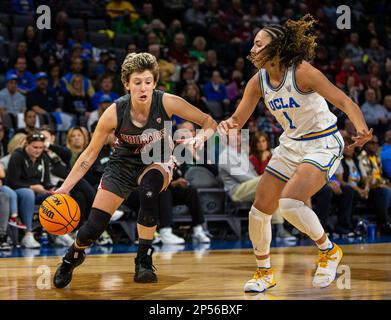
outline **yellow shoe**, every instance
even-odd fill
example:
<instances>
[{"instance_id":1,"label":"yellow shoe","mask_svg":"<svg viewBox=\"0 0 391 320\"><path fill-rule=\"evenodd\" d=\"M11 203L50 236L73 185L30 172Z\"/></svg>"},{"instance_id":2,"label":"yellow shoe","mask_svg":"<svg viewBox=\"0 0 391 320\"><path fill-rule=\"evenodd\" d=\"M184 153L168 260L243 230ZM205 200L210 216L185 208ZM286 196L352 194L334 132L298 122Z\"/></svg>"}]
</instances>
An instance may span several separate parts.
<instances>
[{"instance_id":1,"label":"yellow shoe","mask_svg":"<svg viewBox=\"0 0 391 320\"><path fill-rule=\"evenodd\" d=\"M323 288L328 286L335 280L337 272L338 265L339 265L342 259L343 253L341 248L337 244L333 243L333 247L331 249L322 251L322 250L319 251L318 266L314 276L313 282L313 286L316 287Z\"/></svg>"},{"instance_id":2,"label":"yellow shoe","mask_svg":"<svg viewBox=\"0 0 391 320\"><path fill-rule=\"evenodd\" d=\"M257 269L252 279L247 282L244 287L244 291L247 292L254 292L259 293L271 288L275 286L277 284L276 283L272 268L257 268Z\"/></svg>"}]
</instances>

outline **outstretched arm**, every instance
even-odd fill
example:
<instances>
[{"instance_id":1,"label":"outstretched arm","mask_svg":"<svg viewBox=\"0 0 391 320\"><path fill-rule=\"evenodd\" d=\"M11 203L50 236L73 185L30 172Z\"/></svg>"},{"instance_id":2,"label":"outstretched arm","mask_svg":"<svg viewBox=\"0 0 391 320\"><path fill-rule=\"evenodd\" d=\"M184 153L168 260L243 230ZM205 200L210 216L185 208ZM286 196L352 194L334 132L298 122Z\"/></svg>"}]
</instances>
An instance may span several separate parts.
<instances>
[{"instance_id":1,"label":"outstretched arm","mask_svg":"<svg viewBox=\"0 0 391 320\"><path fill-rule=\"evenodd\" d=\"M106 142L108 136L117 125L116 106L115 104L112 104L103 114L99 120L99 121L92 137L92 139L88 146L82 153L79 157L75 164L60 188L55 191L55 193L69 193L71 190L77 183L88 171L95 161L100 151Z\"/></svg>"},{"instance_id":2,"label":"outstretched arm","mask_svg":"<svg viewBox=\"0 0 391 320\"><path fill-rule=\"evenodd\" d=\"M163 104L167 113L170 117L174 114L184 119L197 124L203 129L196 136L194 141L200 141L195 143L195 147L201 146L203 143L213 135L216 129L217 125L216 121L209 115L201 111L196 107L192 105L180 97L172 94L165 93L163 96Z\"/></svg>"},{"instance_id":3,"label":"outstretched arm","mask_svg":"<svg viewBox=\"0 0 391 320\"><path fill-rule=\"evenodd\" d=\"M355 126L357 132L357 136L352 138L355 142L348 147L361 147L372 138L372 129L369 130L361 110L359 106L355 103L341 90L332 84L319 70L312 66L308 62L304 62L297 68L296 75L297 83L302 91L314 90L335 106L346 114Z\"/></svg>"},{"instance_id":4,"label":"outstretched arm","mask_svg":"<svg viewBox=\"0 0 391 320\"><path fill-rule=\"evenodd\" d=\"M228 120L222 121L219 125L218 130L221 135L227 135L229 129L241 129L247 121L253 112L256 107L258 102L262 95L259 82L258 73L256 73L248 82L244 92L243 97L234 113Z\"/></svg>"}]
</instances>

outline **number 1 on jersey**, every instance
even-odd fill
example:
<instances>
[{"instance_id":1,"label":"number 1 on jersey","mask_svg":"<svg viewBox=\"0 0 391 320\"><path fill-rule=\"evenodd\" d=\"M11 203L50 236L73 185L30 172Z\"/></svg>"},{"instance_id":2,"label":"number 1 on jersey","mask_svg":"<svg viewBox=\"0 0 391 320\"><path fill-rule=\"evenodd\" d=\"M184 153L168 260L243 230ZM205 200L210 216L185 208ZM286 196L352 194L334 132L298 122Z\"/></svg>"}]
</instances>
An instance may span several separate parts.
<instances>
[{"instance_id":1,"label":"number 1 on jersey","mask_svg":"<svg viewBox=\"0 0 391 320\"><path fill-rule=\"evenodd\" d=\"M289 116L286 112L283 112L284 115L289 122L290 129L296 129L296 127L294 126L292 121Z\"/></svg>"}]
</instances>

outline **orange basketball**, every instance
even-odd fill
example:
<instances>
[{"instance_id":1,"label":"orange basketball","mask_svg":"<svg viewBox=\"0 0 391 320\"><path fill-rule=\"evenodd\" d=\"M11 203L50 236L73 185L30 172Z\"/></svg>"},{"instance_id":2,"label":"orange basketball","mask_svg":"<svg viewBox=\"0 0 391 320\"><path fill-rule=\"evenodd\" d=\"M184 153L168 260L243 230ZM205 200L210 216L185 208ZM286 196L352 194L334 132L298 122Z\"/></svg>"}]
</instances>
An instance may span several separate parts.
<instances>
[{"instance_id":1,"label":"orange basketball","mask_svg":"<svg viewBox=\"0 0 391 320\"><path fill-rule=\"evenodd\" d=\"M46 198L42 203L39 209L39 216L40 222L44 229L48 232L55 235L63 235L68 233L74 230L77 226L80 220L80 209L78 203L70 196L66 194L55 194Z\"/></svg>"}]
</instances>

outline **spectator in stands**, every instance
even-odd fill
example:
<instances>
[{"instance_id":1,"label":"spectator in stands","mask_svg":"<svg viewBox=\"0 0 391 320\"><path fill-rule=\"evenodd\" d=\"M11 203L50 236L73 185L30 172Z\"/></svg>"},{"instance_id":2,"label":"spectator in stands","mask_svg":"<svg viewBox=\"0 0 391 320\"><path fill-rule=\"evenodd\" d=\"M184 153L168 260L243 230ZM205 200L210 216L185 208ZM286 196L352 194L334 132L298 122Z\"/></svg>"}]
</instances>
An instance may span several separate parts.
<instances>
[{"instance_id":1,"label":"spectator in stands","mask_svg":"<svg viewBox=\"0 0 391 320\"><path fill-rule=\"evenodd\" d=\"M273 5L271 2L267 2L265 6L265 15L264 13L261 17L261 23L263 27L274 24L279 24L280 20L278 17L273 14L273 9L274 11Z\"/></svg>"},{"instance_id":2,"label":"spectator in stands","mask_svg":"<svg viewBox=\"0 0 391 320\"><path fill-rule=\"evenodd\" d=\"M7 155L3 156L0 160L1 165L4 169L6 171L8 170L8 166L9 160L11 156L16 149L24 147L24 146L26 142L26 137L27 135L23 133L16 133L9 142L7 146Z\"/></svg>"},{"instance_id":3,"label":"spectator in stands","mask_svg":"<svg viewBox=\"0 0 391 320\"><path fill-rule=\"evenodd\" d=\"M43 56L46 61L47 61L49 56L53 55L58 61L62 61L68 58L69 53L68 50L68 36L69 38L67 31L62 29L52 29L55 30L54 39L49 41L44 44Z\"/></svg>"},{"instance_id":4,"label":"spectator in stands","mask_svg":"<svg viewBox=\"0 0 391 320\"><path fill-rule=\"evenodd\" d=\"M253 136L251 140L250 149L250 155L249 159L258 175L262 175L272 155L270 143L269 138L264 132L258 130Z\"/></svg>"},{"instance_id":5,"label":"spectator in stands","mask_svg":"<svg viewBox=\"0 0 391 320\"><path fill-rule=\"evenodd\" d=\"M86 132L86 129L81 127L74 127L70 129L69 130L67 134L66 143L67 148L71 150L72 154L72 156L70 162L72 168L74 164L79 156L84 150L87 146L89 142L88 132Z\"/></svg>"},{"instance_id":6,"label":"spectator in stands","mask_svg":"<svg viewBox=\"0 0 391 320\"><path fill-rule=\"evenodd\" d=\"M221 177L224 183L224 187L233 202L249 202L254 201L256 190L260 177L250 161L242 144L240 130L236 133L230 134L228 138L228 145L224 146L224 151L220 153L220 160L225 152L227 156L226 161L220 161L218 169ZM284 220L278 211L272 216L276 216L272 220L272 224L275 224L277 229L277 237L287 240L296 240L283 226ZM242 163L248 160L247 164Z\"/></svg>"},{"instance_id":7,"label":"spectator in stands","mask_svg":"<svg viewBox=\"0 0 391 320\"><path fill-rule=\"evenodd\" d=\"M13 14L17 14L24 15L31 14L34 12L35 8L34 1L32 0L12 0L9 2L11 11Z\"/></svg>"},{"instance_id":8,"label":"spectator in stands","mask_svg":"<svg viewBox=\"0 0 391 320\"><path fill-rule=\"evenodd\" d=\"M206 59L204 63L200 64L200 78L199 80L201 84L205 83L209 80L211 79L213 71L215 70L219 70L222 75L223 71L219 64L217 54L215 50L208 50L206 53Z\"/></svg>"},{"instance_id":9,"label":"spectator in stands","mask_svg":"<svg viewBox=\"0 0 391 320\"><path fill-rule=\"evenodd\" d=\"M241 0L232 0L230 5L226 10L224 13L225 18L226 17L228 24L229 24L234 27L237 27L244 15L244 10L242 9L242 5Z\"/></svg>"},{"instance_id":10,"label":"spectator in stands","mask_svg":"<svg viewBox=\"0 0 391 320\"><path fill-rule=\"evenodd\" d=\"M277 140L277 139L281 134L283 130L279 123L275 120L275 118L267 108L265 105L262 109L264 113L264 116L259 117L257 125L258 130L265 132L269 137L271 141L272 142Z\"/></svg>"},{"instance_id":11,"label":"spectator in stands","mask_svg":"<svg viewBox=\"0 0 391 320\"><path fill-rule=\"evenodd\" d=\"M323 73L326 75L329 80L333 80L334 74L335 72L334 65L330 63L330 59L328 55L328 51L326 47L324 46L318 46L316 49L316 56L315 56L313 65ZM354 76L352 80L355 80Z\"/></svg>"},{"instance_id":12,"label":"spectator in stands","mask_svg":"<svg viewBox=\"0 0 391 320\"><path fill-rule=\"evenodd\" d=\"M8 242L7 241L7 231L9 215L9 201L8 196L4 193L0 193L0 245L0 251L7 251L12 249Z\"/></svg>"},{"instance_id":13,"label":"spectator in stands","mask_svg":"<svg viewBox=\"0 0 391 320\"><path fill-rule=\"evenodd\" d=\"M109 96L113 102L115 100L120 96L118 94L112 91L113 87L113 84L112 79L110 75L104 75L99 79L100 89L101 90L96 91L94 95L91 100L93 109L96 110L98 109L100 101L102 96Z\"/></svg>"},{"instance_id":14,"label":"spectator in stands","mask_svg":"<svg viewBox=\"0 0 391 320\"><path fill-rule=\"evenodd\" d=\"M86 93L83 86L83 76L78 74L73 76L68 87L68 89L64 96L63 108L62 109L64 112L75 116L76 118L76 123L79 125L86 126L89 115L93 110L90 97Z\"/></svg>"},{"instance_id":15,"label":"spectator in stands","mask_svg":"<svg viewBox=\"0 0 391 320\"><path fill-rule=\"evenodd\" d=\"M17 114L26 111L26 100L25 96L18 92L17 87L17 83L18 77L14 74L9 74L5 76L6 87L0 91L0 115L3 120L8 128L16 128L16 118ZM7 113L13 116L9 121L4 118Z\"/></svg>"},{"instance_id":16,"label":"spectator in stands","mask_svg":"<svg viewBox=\"0 0 391 320\"><path fill-rule=\"evenodd\" d=\"M349 75L347 78L346 85L344 89L345 93L357 104L360 104L362 90L362 86L356 86L355 84L355 80L353 76Z\"/></svg>"},{"instance_id":17,"label":"spectator in stands","mask_svg":"<svg viewBox=\"0 0 391 320\"><path fill-rule=\"evenodd\" d=\"M121 95L123 94L125 89L124 88L120 78L120 72L118 72L120 68L119 67L116 59L114 55L110 55L108 59L106 60L104 74L107 74L111 76L113 84L113 91Z\"/></svg>"},{"instance_id":18,"label":"spectator in stands","mask_svg":"<svg viewBox=\"0 0 391 320\"><path fill-rule=\"evenodd\" d=\"M6 185L4 185L4 181L6 176L5 170L2 164L0 162L0 201L4 200L3 195L6 195L6 201L8 204L8 208L5 209L5 211L9 217L9 223L10 225L21 229L26 230L26 225L22 223L19 217L18 210L18 205L17 196L16 192ZM1 233L1 225L0 227L0 235Z\"/></svg>"},{"instance_id":19,"label":"spectator in stands","mask_svg":"<svg viewBox=\"0 0 391 320\"><path fill-rule=\"evenodd\" d=\"M48 76L49 74L48 83L48 91L52 94L53 94L57 97L62 97L63 95L61 87L61 76L62 78L60 66L57 63L49 67Z\"/></svg>"},{"instance_id":20,"label":"spectator in stands","mask_svg":"<svg viewBox=\"0 0 391 320\"><path fill-rule=\"evenodd\" d=\"M186 41L185 34L183 33L176 33L174 37L174 41L173 45L169 48L167 55L170 61L171 62L175 64L184 65L188 63L189 57L189 52L187 48L186 47Z\"/></svg>"},{"instance_id":21,"label":"spectator in stands","mask_svg":"<svg viewBox=\"0 0 391 320\"><path fill-rule=\"evenodd\" d=\"M42 60L40 56L40 44L37 33L33 25L29 25L27 26L26 26L23 32L22 41L24 41L27 45L27 56L30 57L35 60L37 59Z\"/></svg>"},{"instance_id":22,"label":"spectator in stands","mask_svg":"<svg viewBox=\"0 0 391 320\"><path fill-rule=\"evenodd\" d=\"M226 85L227 95L228 99L232 101L230 102L233 103L237 100L236 99L243 96L244 89L245 83L243 80L243 76L242 72L237 70L233 70L231 74L231 81Z\"/></svg>"},{"instance_id":23,"label":"spectator in stands","mask_svg":"<svg viewBox=\"0 0 391 320\"><path fill-rule=\"evenodd\" d=\"M14 189L18 197L19 211L22 221L27 227L25 235L22 240L22 245L27 248L39 248L40 244L35 239L32 232L32 224L35 200L39 203L50 194L53 187L50 182L49 170L49 166L43 155L44 145L44 136L38 133L28 134L26 141L26 145L22 148L16 149L13 153L9 161L6 179L6 184L13 189Z\"/></svg>"},{"instance_id":24,"label":"spectator in stands","mask_svg":"<svg viewBox=\"0 0 391 320\"><path fill-rule=\"evenodd\" d=\"M92 127L95 123L95 126L100 117L111 104L113 103L114 99L109 95L102 95L99 100L98 107L98 109L91 112L89 115L87 126L88 130L91 132ZM112 80L109 77L110 81Z\"/></svg>"},{"instance_id":25,"label":"spectator in stands","mask_svg":"<svg viewBox=\"0 0 391 320\"><path fill-rule=\"evenodd\" d=\"M16 46L16 51L15 56L13 56L10 60L8 64L10 69L16 64L18 58L24 58L26 61L26 70L32 73L35 73L37 69L37 65L33 57L28 55L28 47L26 42L24 41L19 41Z\"/></svg>"},{"instance_id":26,"label":"spectator in stands","mask_svg":"<svg viewBox=\"0 0 391 320\"><path fill-rule=\"evenodd\" d=\"M375 92L376 97L376 101L382 101L381 90L382 84L380 79L375 76L369 76L368 78L368 82L367 86L368 90L370 88L374 90Z\"/></svg>"},{"instance_id":27,"label":"spectator in stands","mask_svg":"<svg viewBox=\"0 0 391 320\"><path fill-rule=\"evenodd\" d=\"M190 66L184 66L183 68L182 66L180 80L175 86L175 91L177 95L180 95L183 91L184 87L189 84L193 84L195 83L194 76L195 78L195 74L193 68Z\"/></svg>"},{"instance_id":28,"label":"spectator in stands","mask_svg":"<svg viewBox=\"0 0 391 320\"><path fill-rule=\"evenodd\" d=\"M377 62L384 64L386 57L386 55L384 47L379 44L379 42L378 38L374 37L375 38L371 38L369 44L369 48L365 50L365 52L369 61L372 62L374 61Z\"/></svg>"},{"instance_id":29,"label":"spectator in stands","mask_svg":"<svg viewBox=\"0 0 391 320\"><path fill-rule=\"evenodd\" d=\"M230 102L227 95L227 90L219 71L213 71L211 80L207 82L204 86L203 91L205 97L208 102L215 102L220 104L223 111L225 115L229 113L228 107Z\"/></svg>"},{"instance_id":30,"label":"spectator in stands","mask_svg":"<svg viewBox=\"0 0 391 320\"><path fill-rule=\"evenodd\" d=\"M389 95L385 95L384 97L383 104L387 111L387 115L389 122L391 119L391 94Z\"/></svg>"},{"instance_id":31,"label":"spectator in stands","mask_svg":"<svg viewBox=\"0 0 391 320\"><path fill-rule=\"evenodd\" d=\"M114 20L122 16L127 12L131 14L131 20L134 21L138 19L139 18L139 14L137 12L135 8L130 2L121 0L111 0L106 6L106 12L110 17L110 18Z\"/></svg>"},{"instance_id":32,"label":"spectator in stands","mask_svg":"<svg viewBox=\"0 0 391 320\"><path fill-rule=\"evenodd\" d=\"M191 8L187 9L184 14L184 20L187 25L187 30L190 36L194 36L202 34L206 34L207 30L207 26L204 12L203 11L202 5L203 3L199 0L192 0L191 3Z\"/></svg>"},{"instance_id":33,"label":"spectator in stands","mask_svg":"<svg viewBox=\"0 0 391 320\"><path fill-rule=\"evenodd\" d=\"M358 195L364 199L366 199L368 195L364 188L365 182L361 174L362 168L359 163L354 149L345 147L344 152L344 156L343 161L328 183L311 198L314 209L327 233L335 233L344 237L352 237L356 235L352 229L352 215L355 204L355 200ZM340 132L344 138L346 146L353 144L352 136L345 129ZM338 218L336 225L332 225L329 220L333 207L334 202L335 208ZM349 121L349 125L355 130L353 124Z\"/></svg>"},{"instance_id":34,"label":"spectator in stands","mask_svg":"<svg viewBox=\"0 0 391 320\"><path fill-rule=\"evenodd\" d=\"M194 38L192 45L193 45L193 49L190 50L190 56L195 57L196 57L199 64L204 63L206 59L206 54L205 50L207 43L204 37L202 36L198 36Z\"/></svg>"},{"instance_id":35,"label":"spectator in stands","mask_svg":"<svg viewBox=\"0 0 391 320\"><path fill-rule=\"evenodd\" d=\"M7 151L7 147L8 141L6 141L5 136L5 129L6 129L2 121L0 119L0 159L6 155Z\"/></svg>"},{"instance_id":36,"label":"spectator in stands","mask_svg":"<svg viewBox=\"0 0 391 320\"><path fill-rule=\"evenodd\" d=\"M63 76L61 80L62 84L62 90L64 94L67 93L71 93L70 87L72 86L72 81L75 76L77 76L82 79L81 80L81 87L83 96L87 96L91 97L93 96L95 92L94 88L90 79L83 74L83 63L81 58L77 58L71 62L71 67L70 65L71 72L68 73Z\"/></svg>"},{"instance_id":37,"label":"spectator in stands","mask_svg":"<svg viewBox=\"0 0 391 320\"><path fill-rule=\"evenodd\" d=\"M73 38L68 41L68 50L70 51L77 44L81 46L82 53L81 54L81 58L84 62L86 60L88 61L92 60L92 51L93 47L91 43L90 42L86 40L86 36L84 28L80 27L75 29Z\"/></svg>"},{"instance_id":38,"label":"spectator in stands","mask_svg":"<svg viewBox=\"0 0 391 320\"><path fill-rule=\"evenodd\" d=\"M378 155L379 139L375 136L373 136L372 140L367 143L364 147L364 149L360 155L360 161L363 167L363 174L366 178L366 185L369 190L369 198L374 205L377 216L377 221L380 231L384 233L391 234L391 226L389 214L389 210L391 203L391 190L389 186L389 182L384 178L381 166L381 161Z\"/></svg>"},{"instance_id":39,"label":"spectator in stands","mask_svg":"<svg viewBox=\"0 0 391 320\"><path fill-rule=\"evenodd\" d=\"M254 71L248 64L243 57L238 57L235 61L233 70L235 70L240 71L243 75L243 80L250 79L254 72ZM223 72L222 74L224 74Z\"/></svg>"},{"instance_id":40,"label":"spectator in stands","mask_svg":"<svg viewBox=\"0 0 391 320\"><path fill-rule=\"evenodd\" d=\"M385 84L382 89L382 95L383 97L387 95L391 95L391 72L390 70L389 75L385 82ZM391 64L391 60L388 61L390 61L389 65L391 70Z\"/></svg>"},{"instance_id":41,"label":"spectator in stands","mask_svg":"<svg viewBox=\"0 0 391 320\"><path fill-rule=\"evenodd\" d=\"M27 66L26 58L22 57L18 57L14 66L14 67L15 68L8 71L7 70L6 77L14 74L15 75L17 76L17 88L20 93L25 94L29 91L33 90L35 87L35 81L34 77L30 72L26 70Z\"/></svg>"},{"instance_id":42,"label":"spectator in stands","mask_svg":"<svg viewBox=\"0 0 391 320\"><path fill-rule=\"evenodd\" d=\"M356 72L354 67L352 64L351 59L347 58L346 57L343 61L340 72L337 74L335 79L336 81L336 85L342 89L346 84L348 76L353 76L355 80L355 85L357 86L361 86L361 82L359 74Z\"/></svg>"},{"instance_id":43,"label":"spectator in stands","mask_svg":"<svg viewBox=\"0 0 391 320\"><path fill-rule=\"evenodd\" d=\"M380 156L381 160L381 163L383 170L384 177L389 180L391 180L391 130L387 130L385 134L384 140L384 144L382 147Z\"/></svg>"},{"instance_id":44,"label":"spectator in stands","mask_svg":"<svg viewBox=\"0 0 391 320\"><path fill-rule=\"evenodd\" d=\"M185 174L187 170L193 166L200 166L205 168L211 172L216 178L218 174L217 161L212 161L211 157L216 156L216 145L209 140L204 143L204 147L200 149L196 150L191 149L187 148L191 155L193 159L189 159L190 161L185 160L185 162L177 162L180 166L181 171ZM196 136L196 128L194 124L188 121L184 121L178 125L178 129L183 130L184 138L190 138ZM186 153L180 154L185 158Z\"/></svg>"},{"instance_id":45,"label":"spectator in stands","mask_svg":"<svg viewBox=\"0 0 391 320\"><path fill-rule=\"evenodd\" d=\"M378 104L376 100L376 93L374 89L368 88L365 92L365 103L360 107L363 113L368 126L373 128L376 134L383 134L388 127L388 114L386 108L382 105Z\"/></svg>"},{"instance_id":46,"label":"spectator in stands","mask_svg":"<svg viewBox=\"0 0 391 320\"><path fill-rule=\"evenodd\" d=\"M352 32L349 37L349 43L345 45L346 56L351 59L352 63L356 69L360 70L364 70L363 59L364 51L362 47L360 46L359 39L360 41L359 34L356 32Z\"/></svg>"},{"instance_id":47,"label":"spectator in stands","mask_svg":"<svg viewBox=\"0 0 391 320\"><path fill-rule=\"evenodd\" d=\"M16 130L15 133L23 133L27 135L29 134L36 133L39 129L36 127L37 123L37 115L35 111L33 110L26 110L24 113L24 126Z\"/></svg>"},{"instance_id":48,"label":"spectator in stands","mask_svg":"<svg viewBox=\"0 0 391 320\"><path fill-rule=\"evenodd\" d=\"M174 41L175 35L179 33L183 33L185 32L182 28L182 24L180 20L179 19L175 19L173 20L172 20L166 32L167 40L167 44L173 43Z\"/></svg>"},{"instance_id":49,"label":"spectator in stands","mask_svg":"<svg viewBox=\"0 0 391 320\"><path fill-rule=\"evenodd\" d=\"M27 94L27 108L33 110L44 119L46 124L50 124L51 120L50 114L58 109L58 105L57 98L54 93L48 91L48 75L44 72L40 72L35 75L36 83L36 89L35 89Z\"/></svg>"},{"instance_id":50,"label":"spectator in stands","mask_svg":"<svg viewBox=\"0 0 391 320\"><path fill-rule=\"evenodd\" d=\"M155 56L157 60L159 67L159 81L163 83L167 83L169 80L174 74L176 70L176 65L162 58L161 57L161 46L158 44L150 44L148 47L148 52Z\"/></svg>"},{"instance_id":51,"label":"spectator in stands","mask_svg":"<svg viewBox=\"0 0 391 320\"><path fill-rule=\"evenodd\" d=\"M205 14L206 21L207 25L210 25L216 23L220 16L224 15L224 12L220 9L219 0L211 0L209 1L208 2L208 9Z\"/></svg>"},{"instance_id":52,"label":"spectator in stands","mask_svg":"<svg viewBox=\"0 0 391 320\"><path fill-rule=\"evenodd\" d=\"M197 84L194 83L190 83L186 85L185 86L181 94L181 97L185 99L187 101L201 110L202 112L210 114L210 111L207 106L204 99L206 99L201 96L200 90Z\"/></svg>"}]
</instances>

